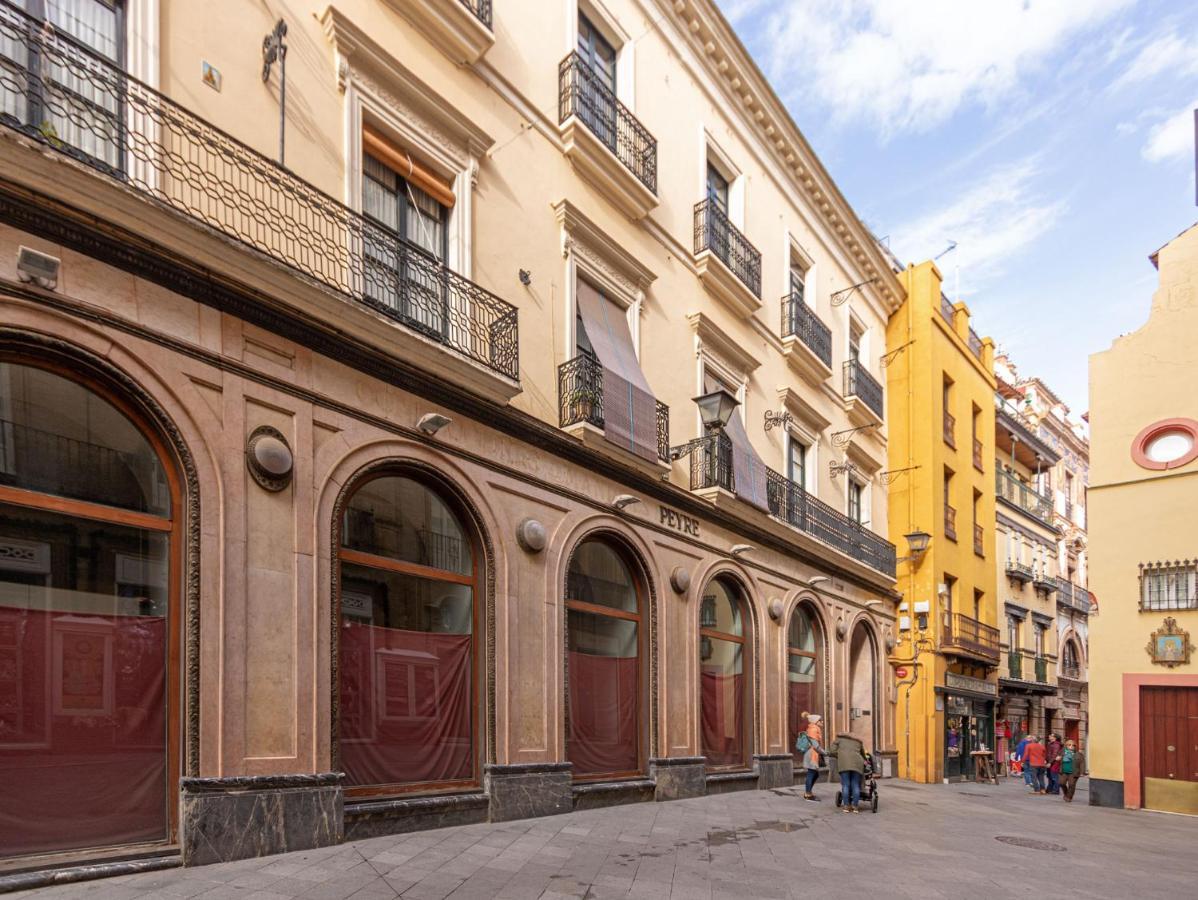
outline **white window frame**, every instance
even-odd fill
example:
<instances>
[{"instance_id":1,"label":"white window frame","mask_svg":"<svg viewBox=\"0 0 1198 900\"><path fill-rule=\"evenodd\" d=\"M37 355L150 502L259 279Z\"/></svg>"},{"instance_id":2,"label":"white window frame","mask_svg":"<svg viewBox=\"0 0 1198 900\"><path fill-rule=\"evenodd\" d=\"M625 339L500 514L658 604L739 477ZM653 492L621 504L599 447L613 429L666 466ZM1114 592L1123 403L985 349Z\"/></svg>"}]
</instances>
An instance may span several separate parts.
<instances>
[{"instance_id":1,"label":"white window frame","mask_svg":"<svg viewBox=\"0 0 1198 900\"><path fill-rule=\"evenodd\" d=\"M728 181L728 219L741 233L745 233L745 196L746 180L743 173L705 127L701 126L700 131L702 151L698 177L698 189L696 195L699 199L707 199L707 168L710 163Z\"/></svg>"},{"instance_id":2,"label":"white window frame","mask_svg":"<svg viewBox=\"0 0 1198 900\"><path fill-rule=\"evenodd\" d=\"M635 113L635 43L629 33L622 27L614 14L599 0L568 0L566 23L566 54L575 51L578 45L578 23L580 15L584 15L612 47L616 54L616 97L631 112Z\"/></svg>"},{"instance_id":3,"label":"white window frame","mask_svg":"<svg viewBox=\"0 0 1198 900\"><path fill-rule=\"evenodd\" d=\"M818 312L818 292L817 265L813 256L806 251L793 232L786 230L784 234L782 283L785 287L785 295L789 298L791 266L797 262L804 271L803 281L804 285L803 297L805 304L814 312Z\"/></svg>"}]
</instances>

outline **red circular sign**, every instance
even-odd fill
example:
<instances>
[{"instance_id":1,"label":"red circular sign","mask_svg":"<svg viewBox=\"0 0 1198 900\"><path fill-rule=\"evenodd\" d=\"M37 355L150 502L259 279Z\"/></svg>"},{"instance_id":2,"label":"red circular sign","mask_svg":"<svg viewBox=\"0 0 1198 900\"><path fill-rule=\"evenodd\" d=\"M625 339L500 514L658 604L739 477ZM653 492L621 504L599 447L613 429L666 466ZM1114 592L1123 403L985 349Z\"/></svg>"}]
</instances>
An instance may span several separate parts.
<instances>
[{"instance_id":1,"label":"red circular sign","mask_svg":"<svg viewBox=\"0 0 1198 900\"><path fill-rule=\"evenodd\" d=\"M901 679L906 678L908 674L908 669L902 666L895 667L894 673L896 678Z\"/></svg>"}]
</instances>

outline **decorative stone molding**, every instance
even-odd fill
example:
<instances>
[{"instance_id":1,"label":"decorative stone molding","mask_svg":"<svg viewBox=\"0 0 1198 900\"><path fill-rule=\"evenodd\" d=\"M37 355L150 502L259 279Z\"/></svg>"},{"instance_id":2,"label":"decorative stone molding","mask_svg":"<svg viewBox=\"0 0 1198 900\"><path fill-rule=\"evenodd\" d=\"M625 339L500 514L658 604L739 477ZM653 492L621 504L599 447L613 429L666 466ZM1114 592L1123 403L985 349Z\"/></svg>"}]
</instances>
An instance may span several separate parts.
<instances>
[{"instance_id":1,"label":"decorative stone molding","mask_svg":"<svg viewBox=\"0 0 1198 900\"><path fill-rule=\"evenodd\" d=\"M574 257L590 272L596 273L623 296L625 306L645 295L657 276L635 256L627 251L611 238L609 231L596 224L568 200L563 199L552 205L555 216L561 228L562 254L564 258Z\"/></svg>"},{"instance_id":2,"label":"decorative stone molding","mask_svg":"<svg viewBox=\"0 0 1198 900\"><path fill-rule=\"evenodd\" d=\"M732 312L740 318L749 318L763 307L763 302L718 256L708 249L704 249L695 255L694 260L697 273L703 285L711 295L721 302Z\"/></svg>"},{"instance_id":3,"label":"decorative stone molding","mask_svg":"<svg viewBox=\"0 0 1198 900\"><path fill-rule=\"evenodd\" d=\"M457 65L470 66L477 62L494 43L495 39L492 28L481 20L465 3L458 0L386 0L386 4L405 18L435 46Z\"/></svg>"},{"instance_id":4,"label":"decorative stone molding","mask_svg":"<svg viewBox=\"0 0 1198 900\"><path fill-rule=\"evenodd\" d=\"M570 115L559 127L564 153L581 177L596 187L612 204L634 221L643 218L658 205L658 197L575 115Z\"/></svg>"},{"instance_id":5,"label":"decorative stone molding","mask_svg":"<svg viewBox=\"0 0 1198 900\"><path fill-rule=\"evenodd\" d=\"M760 366L763 354L750 352L744 347L742 342L735 339L717 325L712 318L701 312L688 314L687 319L695 333L699 351L715 357L732 371L738 374L738 381L747 380L748 375Z\"/></svg>"}]
</instances>

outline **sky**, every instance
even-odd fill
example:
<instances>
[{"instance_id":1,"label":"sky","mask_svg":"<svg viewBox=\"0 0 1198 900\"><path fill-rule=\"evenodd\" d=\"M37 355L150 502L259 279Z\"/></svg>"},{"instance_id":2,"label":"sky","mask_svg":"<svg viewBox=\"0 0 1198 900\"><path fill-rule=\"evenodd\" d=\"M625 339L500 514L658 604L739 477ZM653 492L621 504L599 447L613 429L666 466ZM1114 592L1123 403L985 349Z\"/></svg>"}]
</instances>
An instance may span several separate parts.
<instances>
[{"instance_id":1,"label":"sky","mask_svg":"<svg viewBox=\"0 0 1198 900\"><path fill-rule=\"evenodd\" d=\"M1023 377L1039 376L1079 415L1087 409L1087 357L1145 322L1158 278L1147 256L1197 220L1193 110L1198 104L1198 2L1183 0L716 0L858 215L906 264L938 256L955 241L958 246L938 259L948 295L969 305L975 330L1009 353Z\"/></svg>"}]
</instances>

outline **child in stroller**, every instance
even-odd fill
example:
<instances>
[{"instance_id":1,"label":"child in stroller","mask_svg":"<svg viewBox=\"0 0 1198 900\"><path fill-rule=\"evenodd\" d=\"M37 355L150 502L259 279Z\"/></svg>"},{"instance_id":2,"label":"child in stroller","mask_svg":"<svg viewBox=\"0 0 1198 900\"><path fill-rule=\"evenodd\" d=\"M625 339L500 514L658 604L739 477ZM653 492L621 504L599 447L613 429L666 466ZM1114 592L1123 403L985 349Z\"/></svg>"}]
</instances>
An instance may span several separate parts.
<instances>
[{"instance_id":1,"label":"child in stroller","mask_svg":"<svg viewBox=\"0 0 1198 900\"><path fill-rule=\"evenodd\" d=\"M872 813L877 813L879 804L876 768L875 760L869 751L865 751L863 755L864 761L864 769L861 781L861 802L869 804ZM837 807L842 806L842 799L841 792L837 791L835 801Z\"/></svg>"}]
</instances>

